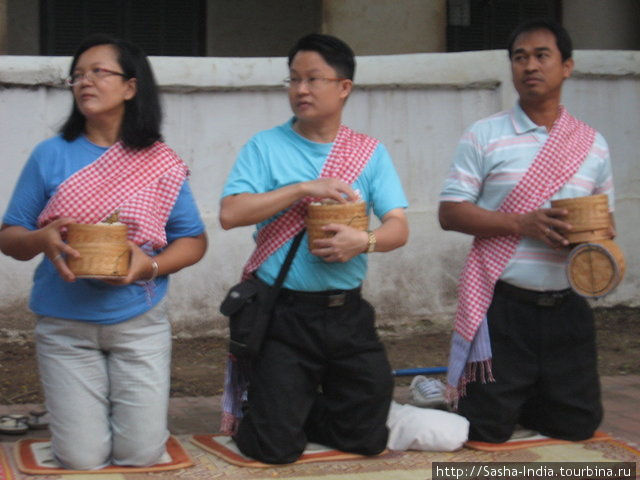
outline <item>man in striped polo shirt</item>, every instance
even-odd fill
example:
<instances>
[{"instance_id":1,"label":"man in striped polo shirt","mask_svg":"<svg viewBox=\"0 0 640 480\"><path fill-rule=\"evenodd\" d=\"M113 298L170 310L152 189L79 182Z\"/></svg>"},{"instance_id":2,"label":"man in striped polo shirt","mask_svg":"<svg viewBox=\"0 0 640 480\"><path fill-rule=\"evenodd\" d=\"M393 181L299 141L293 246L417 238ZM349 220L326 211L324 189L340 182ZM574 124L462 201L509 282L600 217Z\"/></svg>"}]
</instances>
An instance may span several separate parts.
<instances>
[{"instance_id":1,"label":"man in striped polo shirt","mask_svg":"<svg viewBox=\"0 0 640 480\"><path fill-rule=\"evenodd\" d=\"M563 220L567 211L550 207L550 200L607 193L613 211L614 194L608 147L602 135L571 116L560 104L562 84L571 74L573 65L571 41L565 29L549 20L534 20L523 23L513 32L508 46L513 80L520 99L512 109L478 121L462 135L440 197L439 219L443 229L474 235L474 244L461 277L458 308L452 341L448 375L449 391L459 396L458 411L470 420L470 439L498 443L509 440L517 424L555 438L578 440L590 438L602 419L602 409L596 361L595 331L592 312L585 300L570 291L564 268L569 249L564 233L571 226Z\"/></svg>"}]
</instances>

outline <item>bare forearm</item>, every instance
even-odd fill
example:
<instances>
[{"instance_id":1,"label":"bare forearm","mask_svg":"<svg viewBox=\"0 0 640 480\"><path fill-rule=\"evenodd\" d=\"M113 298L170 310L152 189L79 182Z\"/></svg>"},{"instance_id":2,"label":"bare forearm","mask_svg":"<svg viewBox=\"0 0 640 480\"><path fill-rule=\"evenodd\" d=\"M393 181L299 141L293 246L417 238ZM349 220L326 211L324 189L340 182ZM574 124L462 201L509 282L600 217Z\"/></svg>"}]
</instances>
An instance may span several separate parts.
<instances>
[{"instance_id":1,"label":"bare forearm","mask_svg":"<svg viewBox=\"0 0 640 480\"><path fill-rule=\"evenodd\" d=\"M389 213L383 217L383 222L374 232L376 236L376 241L375 252L385 252L390 251L405 245L408 239L409 231L408 222L405 213L403 209L396 209Z\"/></svg>"},{"instance_id":2,"label":"bare forearm","mask_svg":"<svg viewBox=\"0 0 640 480\"><path fill-rule=\"evenodd\" d=\"M221 201L220 222L224 229L257 224L288 208L297 201L305 197L310 197L320 199L329 199L339 202L356 201L359 197L350 185L337 178L321 178L289 185L264 193L244 193L226 197Z\"/></svg>"},{"instance_id":3,"label":"bare forearm","mask_svg":"<svg viewBox=\"0 0 640 480\"><path fill-rule=\"evenodd\" d=\"M517 214L507 213L487 210L469 202L441 202L439 209L439 219L441 227L445 230L451 230L479 237L485 237L520 234L520 230L517 219Z\"/></svg>"},{"instance_id":4,"label":"bare forearm","mask_svg":"<svg viewBox=\"0 0 640 480\"><path fill-rule=\"evenodd\" d=\"M18 260L29 260L43 251L43 246L39 239L38 231L32 231L20 226L15 226L3 225L0 231L0 251L5 254Z\"/></svg>"},{"instance_id":5,"label":"bare forearm","mask_svg":"<svg viewBox=\"0 0 640 480\"><path fill-rule=\"evenodd\" d=\"M196 237L186 237L180 238L174 241L164 250L158 255L152 258L156 261L158 267L157 275L167 275L178 271L196 263L203 257L207 247L207 239L204 233ZM151 276L151 270L147 278Z\"/></svg>"},{"instance_id":6,"label":"bare forearm","mask_svg":"<svg viewBox=\"0 0 640 480\"><path fill-rule=\"evenodd\" d=\"M220 221L221 225L225 230L241 226L254 225L267 219L290 206L298 200L304 197L304 190L301 184L292 184L270 192L253 194L254 193L245 193L229 196L224 198L221 203L220 216Z\"/></svg>"},{"instance_id":7,"label":"bare forearm","mask_svg":"<svg viewBox=\"0 0 640 480\"><path fill-rule=\"evenodd\" d=\"M532 238L542 242L555 249L566 247L569 243L564 234L571 229L571 225L563 220L568 213L566 209L560 208L543 208L523 213L507 213L487 210L468 202L440 202L439 218L442 228L446 230L453 230L479 237L486 237L510 235L515 235Z\"/></svg>"}]
</instances>

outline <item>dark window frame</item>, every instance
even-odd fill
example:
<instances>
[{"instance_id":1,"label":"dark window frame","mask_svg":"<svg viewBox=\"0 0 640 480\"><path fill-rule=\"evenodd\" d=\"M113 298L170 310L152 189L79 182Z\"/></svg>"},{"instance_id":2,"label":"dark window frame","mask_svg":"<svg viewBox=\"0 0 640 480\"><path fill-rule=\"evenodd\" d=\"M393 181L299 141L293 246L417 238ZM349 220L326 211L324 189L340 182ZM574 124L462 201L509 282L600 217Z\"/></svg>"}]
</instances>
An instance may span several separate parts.
<instances>
[{"instance_id":1,"label":"dark window frame","mask_svg":"<svg viewBox=\"0 0 640 480\"><path fill-rule=\"evenodd\" d=\"M40 55L72 55L82 39L92 33L104 33L136 43L149 55L184 56L206 56L206 0L190 0L186 1L168 0L40 0ZM155 21L149 24L149 15L144 15L140 7L146 3L153 4L155 8L145 10L156 16ZM182 23L183 30L173 30L166 24L169 19ZM160 42L135 36L138 31L149 32L149 37L155 37ZM178 41L163 43L172 35L178 35ZM104 13L103 22L97 21L95 13ZM92 10L95 14L90 18Z\"/></svg>"},{"instance_id":2,"label":"dark window frame","mask_svg":"<svg viewBox=\"0 0 640 480\"><path fill-rule=\"evenodd\" d=\"M546 17L561 23L562 15L562 0L447 0L447 19L446 38L447 52L455 52L481 50L506 49L510 32L521 22L527 19L537 17ZM452 12L452 4L463 3L468 9L465 14L459 15L451 14L460 12ZM452 25L452 18L469 20L469 25ZM511 16L504 11L510 10ZM462 7L462 12L466 11Z\"/></svg>"}]
</instances>

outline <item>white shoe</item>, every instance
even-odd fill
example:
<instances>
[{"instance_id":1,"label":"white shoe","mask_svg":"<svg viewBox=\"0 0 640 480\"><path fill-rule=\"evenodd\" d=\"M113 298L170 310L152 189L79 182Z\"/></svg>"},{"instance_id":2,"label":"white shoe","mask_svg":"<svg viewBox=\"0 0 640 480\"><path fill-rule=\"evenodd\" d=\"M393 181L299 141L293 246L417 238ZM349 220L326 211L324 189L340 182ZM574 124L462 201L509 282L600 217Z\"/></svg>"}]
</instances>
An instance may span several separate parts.
<instances>
[{"instance_id":1,"label":"white shoe","mask_svg":"<svg viewBox=\"0 0 640 480\"><path fill-rule=\"evenodd\" d=\"M508 441L518 440L533 439L531 438L542 436L538 432L530 429L527 429L517 424L512 434L512 435Z\"/></svg>"},{"instance_id":2,"label":"white shoe","mask_svg":"<svg viewBox=\"0 0 640 480\"><path fill-rule=\"evenodd\" d=\"M444 396L446 386L439 380L420 375L413 378L410 386L410 390L412 394L414 405L421 407L432 408L446 408L446 402Z\"/></svg>"}]
</instances>

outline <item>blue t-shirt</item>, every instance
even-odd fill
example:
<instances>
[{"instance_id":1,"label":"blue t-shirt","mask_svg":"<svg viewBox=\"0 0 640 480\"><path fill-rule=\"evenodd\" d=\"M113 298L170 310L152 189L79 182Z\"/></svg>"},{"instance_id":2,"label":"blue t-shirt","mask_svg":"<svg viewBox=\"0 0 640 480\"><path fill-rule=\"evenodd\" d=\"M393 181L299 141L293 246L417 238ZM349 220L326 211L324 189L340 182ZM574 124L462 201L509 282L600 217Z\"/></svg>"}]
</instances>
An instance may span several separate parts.
<instances>
[{"instance_id":1,"label":"blue t-shirt","mask_svg":"<svg viewBox=\"0 0 640 480\"><path fill-rule=\"evenodd\" d=\"M292 184L317 179L332 147L333 143L317 143L304 138L293 130L293 118L283 125L258 133L241 150L224 187L222 197L243 193L264 193ZM304 291L317 291L355 288L361 284L365 276L367 267L367 255L359 255L344 263L328 262L310 253L305 234L284 283L285 288ZM398 176L385 146L380 143L360 175L352 185L377 217L381 218L393 208L407 208L407 201ZM257 271L257 275L267 283L273 284L293 240L289 240L265 261ZM257 225L258 230L279 216L281 213Z\"/></svg>"},{"instance_id":2,"label":"blue t-shirt","mask_svg":"<svg viewBox=\"0 0 640 480\"><path fill-rule=\"evenodd\" d=\"M158 303L166 294L168 286L168 276L161 276L156 279L152 288L138 284L123 286L114 286L100 280L88 279L78 279L74 282L64 282L48 258L44 257L34 272L34 282L29 306L35 313L45 316L77 320L101 324L111 324L124 321L146 312ZM23 227L32 230L37 229L37 218L59 185L72 174L90 164L106 151L107 147L95 145L82 136L70 142L57 135L41 143L34 149L19 178L3 220L4 224ZM204 225L201 219L188 183L184 182L165 228L168 243L182 237L195 237L204 232Z\"/></svg>"}]
</instances>

